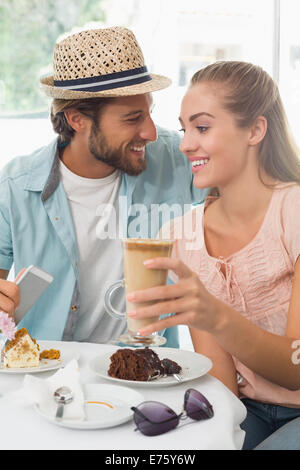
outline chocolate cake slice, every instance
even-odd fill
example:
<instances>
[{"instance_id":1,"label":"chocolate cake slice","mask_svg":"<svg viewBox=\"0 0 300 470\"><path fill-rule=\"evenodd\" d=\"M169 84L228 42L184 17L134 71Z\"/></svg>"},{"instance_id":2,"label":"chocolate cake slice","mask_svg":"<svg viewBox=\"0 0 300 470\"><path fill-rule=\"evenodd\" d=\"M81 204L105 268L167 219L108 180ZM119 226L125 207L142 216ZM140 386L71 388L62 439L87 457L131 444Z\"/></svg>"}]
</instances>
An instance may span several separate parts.
<instances>
[{"instance_id":1,"label":"chocolate cake slice","mask_svg":"<svg viewBox=\"0 0 300 470\"><path fill-rule=\"evenodd\" d=\"M137 349L133 350L128 348L124 348L116 351L110 358L111 362L107 373L112 377L126 380L141 381L148 381L155 377L181 372L181 367L175 362L168 359L164 359L161 361L156 353L152 349L148 348Z\"/></svg>"},{"instance_id":2,"label":"chocolate cake slice","mask_svg":"<svg viewBox=\"0 0 300 470\"><path fill-rule=\"evenodd\" d=\"M167 358L166 358L162 360L161 363L164 369L164 373L167 375L177 374L181 372L182 369L180 365L174 361L171 360Z\"/></svg>"},{"instance_id":3,"label":"chocolate cake slice","mask_svg":"<svg viewBox=\"0 0 300 470\"><path fill-rule=\"evenodd\" d=\"M154 376L155 375L159 374L160 375L164 374L164 369L158 356L152 349L148 348L143 348L145 349L138 349L134 352L139 356L144 357L151 365L155 372Z\"/></svg>"}]
</instances>

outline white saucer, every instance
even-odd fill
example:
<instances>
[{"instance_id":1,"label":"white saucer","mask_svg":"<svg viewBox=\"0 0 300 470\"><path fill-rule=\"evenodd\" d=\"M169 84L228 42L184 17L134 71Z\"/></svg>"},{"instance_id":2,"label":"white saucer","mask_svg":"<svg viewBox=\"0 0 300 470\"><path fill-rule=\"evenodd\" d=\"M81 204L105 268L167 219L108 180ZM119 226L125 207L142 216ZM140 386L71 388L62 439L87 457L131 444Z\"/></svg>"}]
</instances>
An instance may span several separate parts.
<instances>
[{"instance_id":1,"label":"white saucer","mask_svg":"<svg viewBox=\"0 0 300 470\"><path fill-rule=\"evenodd\" d=\"M161 346L165 344L167 340L166 338L158 335L154 335L153 337L147 338L140 336L132 337L132 336L128 334L124 334L119 337L115 342L117 344L119 343L125 345L141 347L157 347Z\"/></svg>"},{"instance_id":2,"label":"white saucer","mask_svg":"<svg viewBox=\"0 0 300 470\"><path fill-rule=\"evenodd\" d=\"M49 371L58 369L64 366L66 364L61 359L57 360L42 359L41 361L40 359L40 366L36 367L26 368L8 368L6 367L2 364L0 364L0 373L11 374L22 374L37 373Z\"/></svg>"},{"instance_id":3,"label":"white saucer","mask_svg":"<svg viewBox=\"0 0 300 470\"><path fill-rule=\"evenodd\" d=\"M129 421L133 415L132 406L136 406L145 400L142 394L131 388L116 385L96 384L88 384L84 386L85 404L85 409L86 419L79 421L68 419L64 419L60 421L55 420L55 417L42 412L37 404L35 407L36 411L48 421L59 426L74 429L97 429L113 427Z\"/></svg>"}]
</instances>

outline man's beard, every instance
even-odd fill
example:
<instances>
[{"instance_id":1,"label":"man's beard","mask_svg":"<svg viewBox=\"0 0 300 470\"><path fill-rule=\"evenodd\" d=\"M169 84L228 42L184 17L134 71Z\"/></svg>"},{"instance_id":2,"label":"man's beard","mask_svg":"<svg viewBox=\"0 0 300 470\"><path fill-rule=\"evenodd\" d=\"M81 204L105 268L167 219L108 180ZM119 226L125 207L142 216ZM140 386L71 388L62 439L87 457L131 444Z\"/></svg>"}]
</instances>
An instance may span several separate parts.
<instances>
[{"instance_id":1,"label":"man's beard","mask_svg":"<svg viewBox=\"0 0 300 470\"><path fill-rule=\"evenodd\" d=\"M96 159L132 176L137 176L146 169L146 162L145 158L134 159L134 164L127 154L127 150L129 152L130 147L138 144L128 143L124 149L122 145L118 148L111 147L108 142L105 136L97 126L93 122L88 142L90 152ZM143 146L146 142L142 142Z\"/></svg>"}]
</instances>

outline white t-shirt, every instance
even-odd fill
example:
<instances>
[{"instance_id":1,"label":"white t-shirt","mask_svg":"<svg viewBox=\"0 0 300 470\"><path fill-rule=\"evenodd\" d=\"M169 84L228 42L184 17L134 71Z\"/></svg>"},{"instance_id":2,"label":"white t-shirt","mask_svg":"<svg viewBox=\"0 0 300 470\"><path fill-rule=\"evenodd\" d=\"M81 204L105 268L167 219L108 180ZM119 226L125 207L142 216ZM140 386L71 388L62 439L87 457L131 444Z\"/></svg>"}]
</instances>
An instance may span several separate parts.
<instances>
[{"instance_id":1,"label":"white t-shirt","mask_svg":"<svg viewBox=\"0 0 300 470\"><path fill-rule=\"evenodd\" d=\"M102 209L102 204L110 204L114 209L117 223L119 219L119 206L118 201L121 178L121 173L117 170L107 177L99 179L84 178L73 173L61 162L60 167L61 180L67 196L73 220L77 242L79 258L80 290L80 315L75 331L74 340L102 343L116 338L126 330L126 322L110 317L103 307L104 294L108 286L123 277L122 252L119 236L119 227L117 226L116 237L101 239L100 233L102 224L101 216L107 218L107 213ZM125 298L123 289L118 289L113 299L114 307L120 311L125 311Z\"/></svg>"}]
</instances>

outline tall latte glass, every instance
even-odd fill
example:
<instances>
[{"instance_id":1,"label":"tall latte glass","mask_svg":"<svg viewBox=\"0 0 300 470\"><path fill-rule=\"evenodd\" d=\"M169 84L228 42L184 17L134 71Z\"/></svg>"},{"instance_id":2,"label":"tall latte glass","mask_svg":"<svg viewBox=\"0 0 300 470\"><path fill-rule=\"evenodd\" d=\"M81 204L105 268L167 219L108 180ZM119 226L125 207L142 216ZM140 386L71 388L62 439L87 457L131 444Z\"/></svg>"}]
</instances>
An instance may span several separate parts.
<instances>
[{"instance_id":1,"label":"tall latte glass","mask_svg":"<svg viewBox=\"0 0 300 470\"><path fill-rule=\"evenodd\" d=\"M172 252L173 241L169 240L145 239L135 239L131 238L122 240L124 275L124 280L118 281L111 285L106 292L104 301L105 307L108 313L115 318L124 319L126 313L115 310L112 304L112 297L115 290L119 288L125 288L126 295L132 292L166 284L168 272L167 270L148 269L143 263L147 260L157 257L170 257ZM126 344L141 345L154 345L159 346L166 342L165 338L161 337L154 333L148 336L142 336L138 333L139 329L156 321L155 317L148 319L134 319L127 317L128 333L120 337L119 341ZM131 303L126 300L126 312L137 308L154 304L157 301L138 303Z\"/></svg>"}]
</instances>

